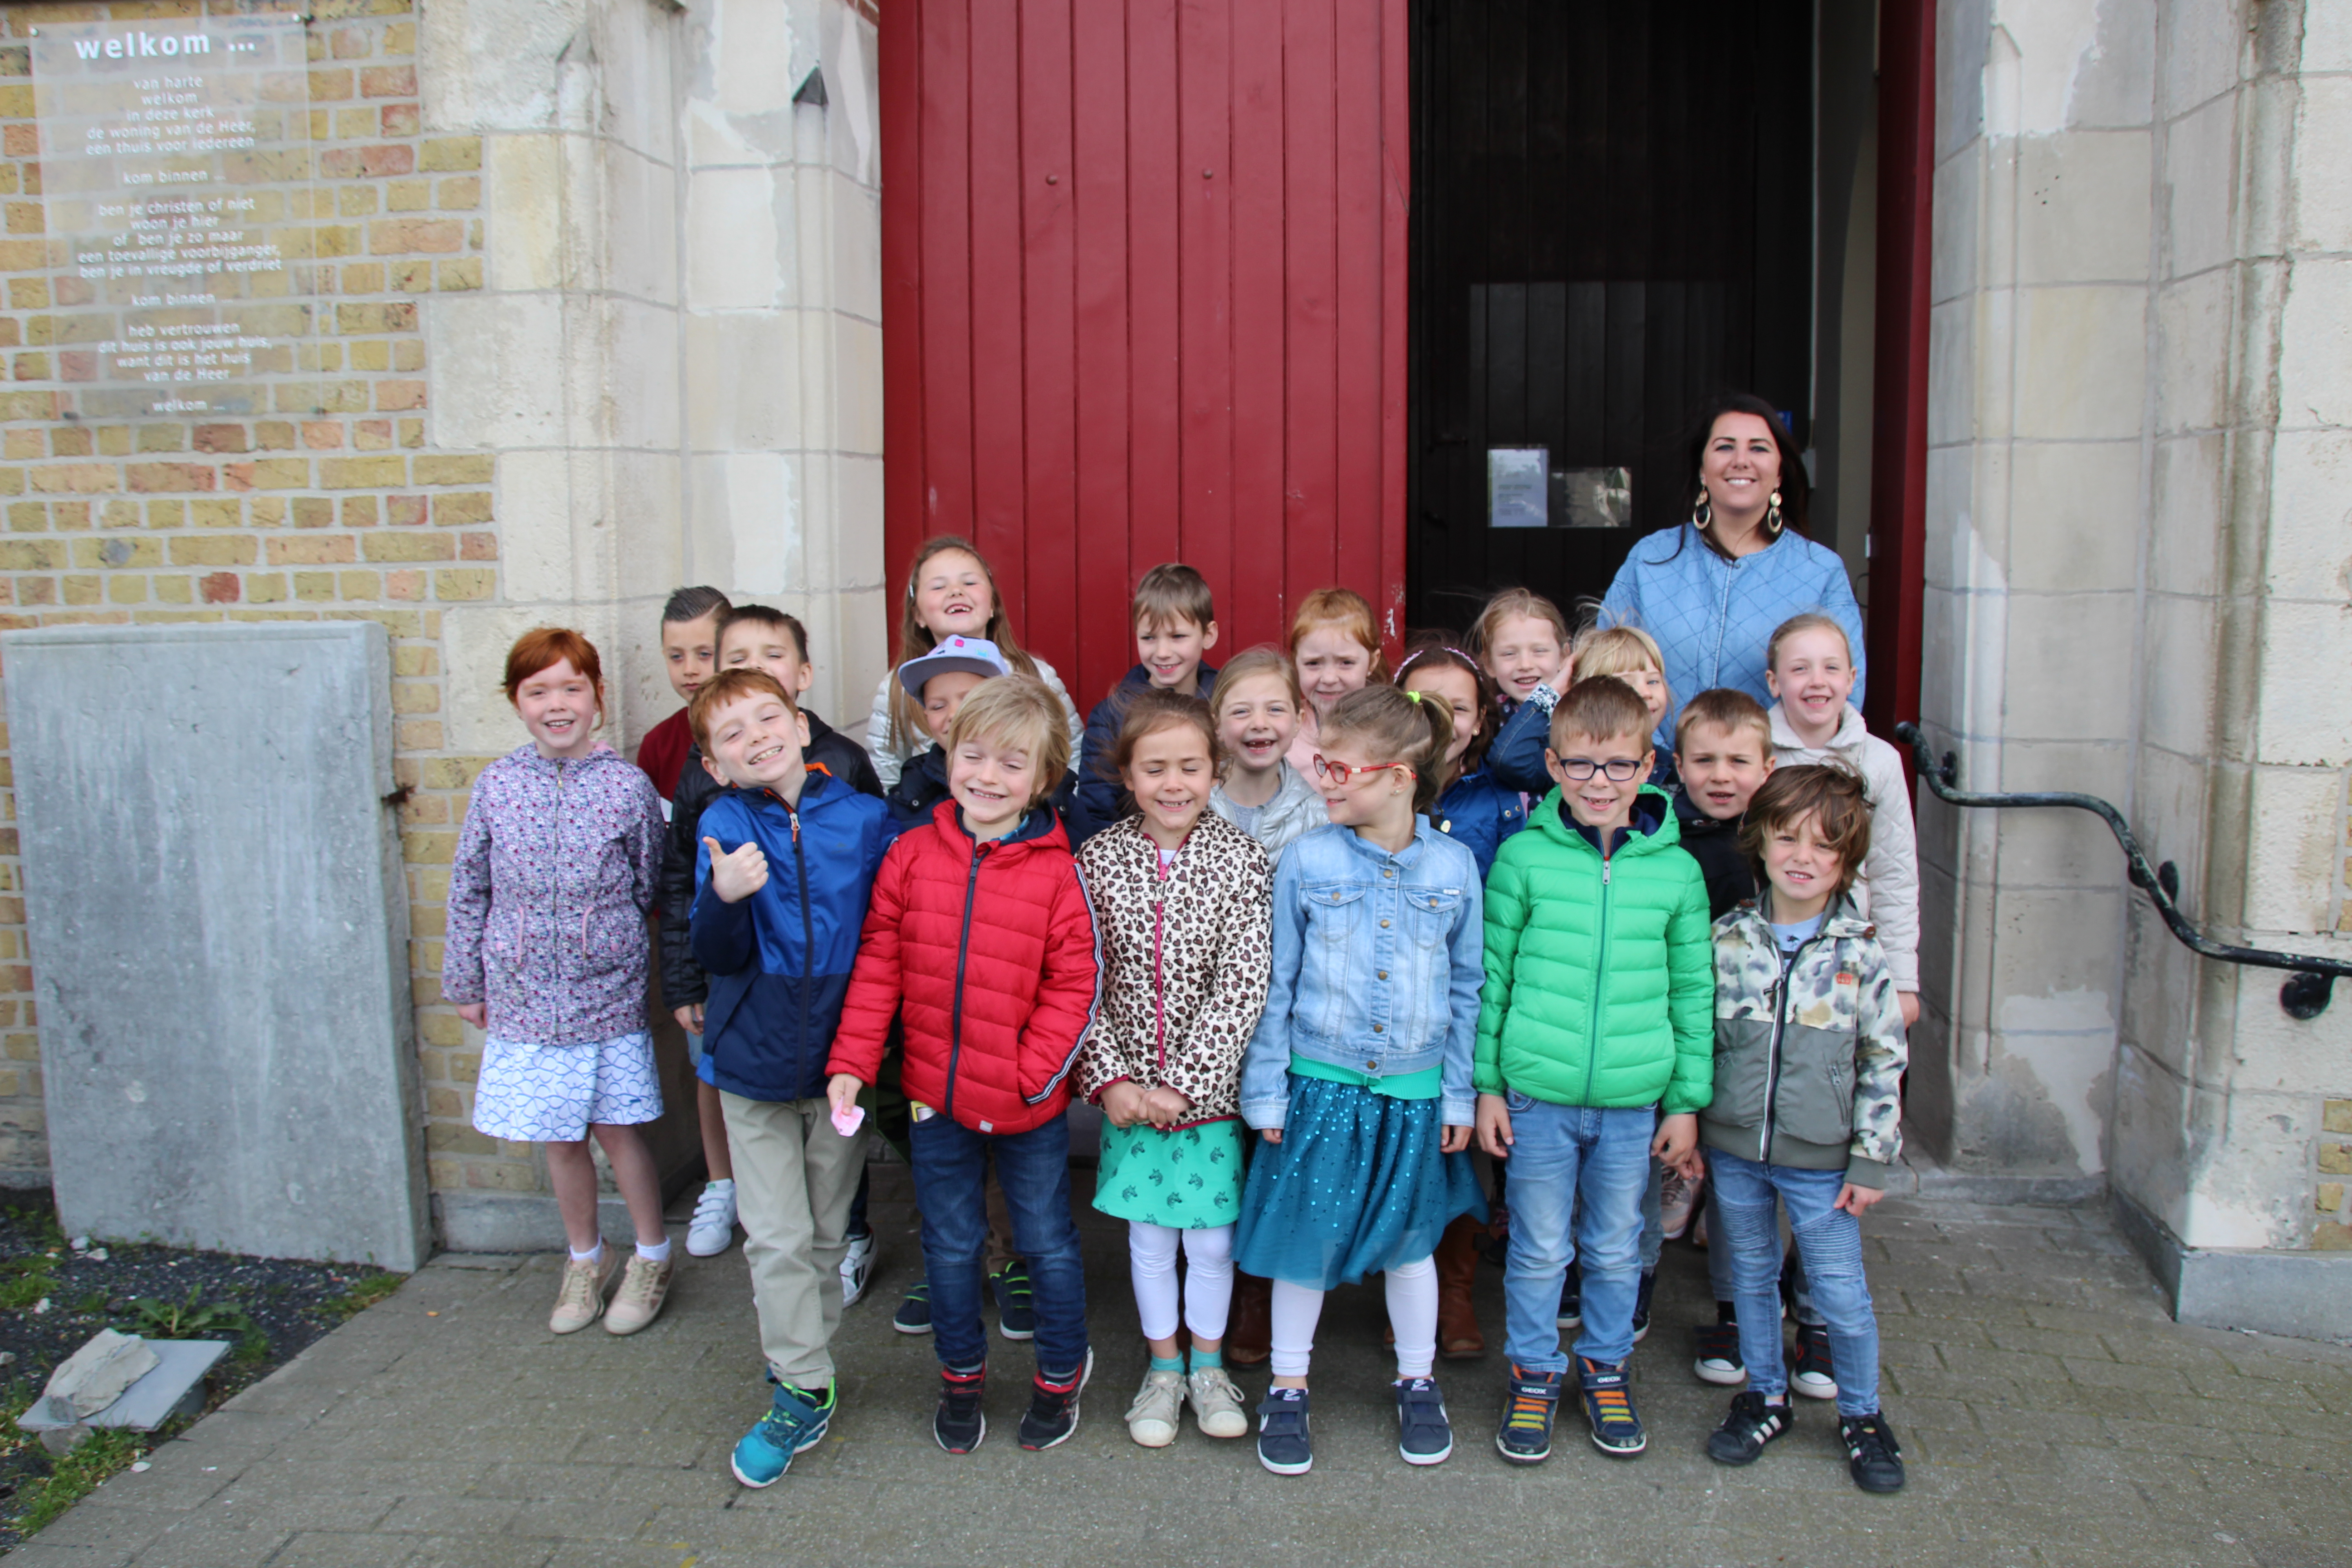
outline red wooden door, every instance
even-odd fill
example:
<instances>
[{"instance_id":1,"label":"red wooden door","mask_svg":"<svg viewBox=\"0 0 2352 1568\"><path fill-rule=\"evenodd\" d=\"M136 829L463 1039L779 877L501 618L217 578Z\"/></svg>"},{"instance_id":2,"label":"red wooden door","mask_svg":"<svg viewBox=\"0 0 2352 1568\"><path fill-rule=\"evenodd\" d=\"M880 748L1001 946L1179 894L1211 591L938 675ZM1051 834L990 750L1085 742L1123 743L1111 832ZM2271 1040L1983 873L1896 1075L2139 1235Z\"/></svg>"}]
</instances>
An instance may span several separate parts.
<instances>
[{"instance_id":1,"label":"red wooden door","mask_svg":"<svg viewBox=\"0 0 2352 1568\"><path fill-rule=\"evenodd\" d=\"M1202 570L1215 591L1224 652L1279 637L1291 605L1314 588L1339 583L1366 595L1397 634L1403 591L1409 108L1406 0L887 0L880 8L887 545L894 591L919 541L940 531L969 534L991 559L1024 642L1055 665L1084 708L1134 662L1127 610L1134 580L1152 564L1180 559Z\"/></svg>"}]
</instances>

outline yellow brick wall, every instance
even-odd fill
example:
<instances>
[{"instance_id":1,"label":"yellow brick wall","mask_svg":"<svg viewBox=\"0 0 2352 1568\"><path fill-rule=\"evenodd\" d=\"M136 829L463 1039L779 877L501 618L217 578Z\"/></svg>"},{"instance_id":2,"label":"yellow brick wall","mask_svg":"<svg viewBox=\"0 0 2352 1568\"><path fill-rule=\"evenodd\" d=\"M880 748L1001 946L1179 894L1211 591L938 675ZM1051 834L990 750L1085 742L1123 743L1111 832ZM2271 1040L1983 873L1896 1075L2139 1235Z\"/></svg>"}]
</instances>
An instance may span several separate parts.
<instances>
[{"instance_id":1,"label":"yellow brick wall","mask_svg":"<svg viewBox=\"0 0 2352 1568\"><path fill-rule=\"evenodd\" d=\"M110 4L0 7L0 279L6 290L0 336L0 629L86 622L362 618L382 622L392 635L397 781L415 791L400 813L413 919L412 961L434 1186L530 1192L542 1183L535 1149L485 1140L467 1125L477 1060L436 985L449 858L473 777L489 758L451 754L445 743L441 605L496 599L500 590L492 457L435 447L422 323L437 293L481 289L485 242L479 140L421 134L414 0L311 0L309 38L314 210L279 233L283 254L310 258L320 316L313 342L325 413L308 419L83 421L59 343L80 340L60 322L89 286L50 279L64 247L46 236L27 37L43 22L196 16L205 0ZM37 1171L47 1164L34 1004L23 929L22 873L0 723L0 1171ZM211 0L220 15L280 8L247 0Z\"/></svg>"}]
</instances>

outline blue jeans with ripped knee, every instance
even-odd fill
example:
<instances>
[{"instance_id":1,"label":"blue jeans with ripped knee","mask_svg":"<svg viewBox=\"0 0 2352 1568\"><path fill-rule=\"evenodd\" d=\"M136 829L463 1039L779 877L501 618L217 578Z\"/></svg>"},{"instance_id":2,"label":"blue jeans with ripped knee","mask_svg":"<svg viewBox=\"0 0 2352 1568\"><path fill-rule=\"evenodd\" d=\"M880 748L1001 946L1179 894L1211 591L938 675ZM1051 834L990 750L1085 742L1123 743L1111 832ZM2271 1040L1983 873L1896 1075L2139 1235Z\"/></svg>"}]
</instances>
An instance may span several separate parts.
<instances>
[{"instance_id":1,"label":"blue jeans with ripped knee","mask_svg":"<svg viewBox=\"0 0 2352 1568\"><path fill-rule=\"evenodd\" d=\"M1827 1324L1841 1415L1863 1415L1878 1411L1879 1342L1874 1313L1864 1274L1858 1220L1832 1205L1845 1182L1844 1173L1763 1164L1709 1147L1706 1157L1722 1230L1712 1245L1728 1248L1742 1349L1750 1390L1777 1400L1788 1388L1778 1296L1782 1260L1774 1198L1786 1205L1815 1310Z\"/></svg>"}]
</instances>

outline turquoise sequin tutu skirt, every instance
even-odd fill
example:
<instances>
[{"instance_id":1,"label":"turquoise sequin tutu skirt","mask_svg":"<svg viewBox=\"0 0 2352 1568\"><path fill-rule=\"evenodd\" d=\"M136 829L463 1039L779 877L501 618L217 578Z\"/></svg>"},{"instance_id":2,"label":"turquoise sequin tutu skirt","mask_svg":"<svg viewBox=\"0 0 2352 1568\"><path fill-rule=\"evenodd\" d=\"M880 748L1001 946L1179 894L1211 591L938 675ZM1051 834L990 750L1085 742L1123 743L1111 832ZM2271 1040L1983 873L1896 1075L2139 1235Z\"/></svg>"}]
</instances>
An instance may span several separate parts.
<instances>
[{"instance_id":1,"label":"turquoise sequin tutu skirt","mask_svg":"<svg viewBox=\"0 0 2352 1568\"><path fill-rule=\"evenodd\" d=\"M1443 1155L1439 1100L1397 1099L1328 1079L1293 1076L1282 1144L1255 1148L1236 1235L1235 1265L1245 1273L1326 1289L1431 1256L1448 1223L1465 1212L1485 1219L1486 1206L1466 1153Z\"/></svg>"}]
</instances>

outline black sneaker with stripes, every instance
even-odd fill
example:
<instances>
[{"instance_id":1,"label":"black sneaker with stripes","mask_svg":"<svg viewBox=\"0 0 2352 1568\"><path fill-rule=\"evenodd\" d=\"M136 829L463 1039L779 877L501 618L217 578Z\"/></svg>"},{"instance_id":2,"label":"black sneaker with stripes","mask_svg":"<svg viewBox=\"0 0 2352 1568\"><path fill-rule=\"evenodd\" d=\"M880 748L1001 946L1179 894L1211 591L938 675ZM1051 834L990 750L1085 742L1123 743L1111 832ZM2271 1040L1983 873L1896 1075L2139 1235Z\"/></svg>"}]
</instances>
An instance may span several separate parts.
<instances>
[{"instance_id":1,"label":"black sneaker with stripes","mask_svg":"<svg viewBox=\"0 0 2352 1568\"><path fill-rule=\"evenodd\" d=\"M1782 1403L1769 1403L1763 1394L1748 1389L1734 1396L1727 1418L1708 1437L1706 1447L1709 1458L1718 1463L1740 1467L1755 1462L1767 1445L1788 1433L1793 1426L1793 1411L1784 1397Z\"/></svg>"}]
</instances>

